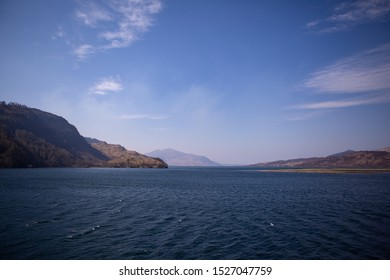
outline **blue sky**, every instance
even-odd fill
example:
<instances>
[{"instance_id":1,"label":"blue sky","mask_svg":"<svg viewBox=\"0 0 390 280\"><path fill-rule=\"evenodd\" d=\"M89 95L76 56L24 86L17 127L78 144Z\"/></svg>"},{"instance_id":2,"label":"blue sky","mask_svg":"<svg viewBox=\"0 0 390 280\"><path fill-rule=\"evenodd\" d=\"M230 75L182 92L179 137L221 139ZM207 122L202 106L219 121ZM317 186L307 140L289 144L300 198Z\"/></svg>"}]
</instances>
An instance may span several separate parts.
<instances>
[{"instance_id":1,"label":"blue sky","mask_svg":"<svg viewBox=\"0 0 390 280\"><path fill-rule=\"evenodd\" d=\"M186 152L205 155L218 162L247 164L289 158L327 155L348 149L367 150L390 146L390 0L324 1L263 1L107 0L69 0L65 1L37 0L2 0L0 4L0 99L24 104L60 115L76 126L82 135L124 145L126 148L146 153L156 149L172 148Z\"/></svg>"}]
</instances>

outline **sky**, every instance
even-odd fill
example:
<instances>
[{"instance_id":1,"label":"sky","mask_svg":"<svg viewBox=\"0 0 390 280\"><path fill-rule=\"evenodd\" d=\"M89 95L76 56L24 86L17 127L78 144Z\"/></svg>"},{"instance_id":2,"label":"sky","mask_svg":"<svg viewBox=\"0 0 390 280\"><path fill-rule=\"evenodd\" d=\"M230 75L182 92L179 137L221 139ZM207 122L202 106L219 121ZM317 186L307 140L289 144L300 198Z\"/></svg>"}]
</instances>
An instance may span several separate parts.
<instances>
[{"instance_id":1,"label":"sky","mask_svg":"<svg viewBox=\"0 0 390 280\"><path fill-rule=\"evenodd\" d=\"M62 116L78 128L82 135L125 146L143 154L158 149L170 148L189 153L204 155L215 161L226 164L247 164L300 157L325 156L346 150L371 150L390 146L390 0L312 1L267 0L263 1L214 0L210 1L184 0L0 0L0 100L20 103Z\"/></svg>"}]
</instances>

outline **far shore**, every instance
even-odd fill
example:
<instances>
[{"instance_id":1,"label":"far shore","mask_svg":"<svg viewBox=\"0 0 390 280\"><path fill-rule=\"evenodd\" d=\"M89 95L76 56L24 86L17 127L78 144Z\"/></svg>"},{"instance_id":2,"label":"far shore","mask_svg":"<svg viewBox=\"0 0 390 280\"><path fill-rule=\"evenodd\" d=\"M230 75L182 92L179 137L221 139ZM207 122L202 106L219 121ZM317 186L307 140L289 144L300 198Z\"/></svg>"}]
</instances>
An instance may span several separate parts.
<instances>
[{"instance_id":1,"label":"far shore","mask_svg":"<svg viewBox=\"0 0 390 280\"><path fill-rule=\"evenodd\" d=\"M261 172L270 172L291 173L314 173L335 174L371 174L390 173L390 169L385 168L383 169L369 168L365 169L347 168L289 168L285 169L270 169L258 170Z\"/></svg>"}]
</instances>

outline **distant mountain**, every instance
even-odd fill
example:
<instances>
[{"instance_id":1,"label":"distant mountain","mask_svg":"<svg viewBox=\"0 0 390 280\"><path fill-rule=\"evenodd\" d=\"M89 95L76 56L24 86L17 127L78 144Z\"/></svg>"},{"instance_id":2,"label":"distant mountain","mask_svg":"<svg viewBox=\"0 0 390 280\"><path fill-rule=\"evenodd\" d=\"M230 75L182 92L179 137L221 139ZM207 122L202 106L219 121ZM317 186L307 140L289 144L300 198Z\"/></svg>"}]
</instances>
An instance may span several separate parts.
<instances>
[{"instance_id":1,"label":"distant mountain","mask_svg":"<svg viewBox=\"0 0 390 280\"><path fill-rule=\"evenodd\" d=\"M390 147L386 147L384 148L376 150L378 151L382 151L389 152L390 154Z\"/></svg>"},{"instance_id":2,"label":"distant mountain","mask_svg":"<svg viewBox=\"0 0 390 280\"><path fill-rule=\"evenodd\" d=\"M216 162L212 161L206 157L192 154L185 153L171 149L165 149L161 150L157 150L146 154L146 155L160 158L166 162L170 165L175 166L220 166L220 164Z\"/></svg>"},{"instance_id":3,"label":"distant mountain","mask_svg":"<svg viewBox=\"0 0 390 280\"><path fill-rule=\"evenodd\" d=\"M390 153L385 151L355 151L349 150L344 152L335 154L325 157L302 158L296 159L285 160L262 163L258 163L251 166L264 167L285 167L308 168L390 168Z\"/></svg>"},{"instance_id":4,"label":"distant mountain","mask_svg":"<svg viewBox=\"0 0 390 280\"><path fill-rule=\"evenodd\" d=\"M118 166L123 167L166 167L165 163L159 159L150 159L146 156L144 161L139 161L139 157L125 159L126 164L121 162L122 158L118 159L95 148L90 145L85 138L81 136L75 126L71 125L62 117L46 112L15 103L10 103L0 102L0 167L114 167Z\"/></svg>"},{"instance_id":5,"label":"distant mountain","mask_svg":"<svg viewBox=\"0 0 390 280\"><path fill-rule=\"evenodd\" d=\"M346 150L346 151L330 155L333 157L338 157L347 155L356 151L352 150Z\"/></svg>"}]
</instances>

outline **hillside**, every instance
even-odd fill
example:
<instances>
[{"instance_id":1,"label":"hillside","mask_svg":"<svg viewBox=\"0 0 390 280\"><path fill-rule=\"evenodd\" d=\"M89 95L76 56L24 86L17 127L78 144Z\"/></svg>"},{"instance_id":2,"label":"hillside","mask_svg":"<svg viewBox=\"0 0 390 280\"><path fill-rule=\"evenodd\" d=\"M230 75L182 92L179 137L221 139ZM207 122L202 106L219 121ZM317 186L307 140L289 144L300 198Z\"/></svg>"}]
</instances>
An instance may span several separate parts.
<instances>
[{"instance_id":1,"label":"hillside","mask_svg":"<svg viewBox=\"0 0 390 280\"><path fill-rule=\"evenodd\" d=\"M110 167L126 167L137 168L142 167L165 168L169 167L165 162L158 158L150 157L140 154L135 151L130 151L124 148L123 146L115 144L109 144L103 141L91 138L85 138L87 142L94 148L99 151L104 155L110 159L106 164Z\"/></svg>"},{"instance_id":2,"label":"hillside","mask_svg":"<svg viewBox=\"0 0 390 280\"><path fill-rule=\"evenodd\" d=\"M277 161L262 163L258 163L251 166L264 167L282 167L305 168L390 168L390 153L383 150L379 151L353 151L349 150L344 152L324 157L303 158L286 160Z\"/></svg>"},{"instance_id":3,"label":"hillside","mask_svg":"<svg viewBox=\"0 0 390 280\"><path fill-rule=\"evenodd\" d=\"M390 147L385 147L387 148L378 149L378 151L382 151L389 152L390 154Z\"/></svg>"},{"instance_id":4,"label":"hillside","mask_svg":"<svg viewBox=\"0 0 390 280\"><path fill-rule=\"evenodd\" d=\"M204 156L202 156L191 154L185 153L171 149L165 149L161 150L157 150L146 154L146 155L160 158L166 162L170 165L175 166L220 166L220 164L213 161Z\"/></svg>"},{"instance_id":5,"label":"hillside","mask_svg":"<svg viewBox=\"0 0 390 280\"><path fill-rule=\"evenodd\" d=\"M0 102L0 167L109 167L113 166L113 158L93 147L79 133L76 127L72 125L62 117L46 112L15 103L10 103ZM127 166L134 166L151 167L160 166L160 160L156 160L144 161L144 165L137 162L132 163L130 158Z\"/></svg>"}]
</instances>

